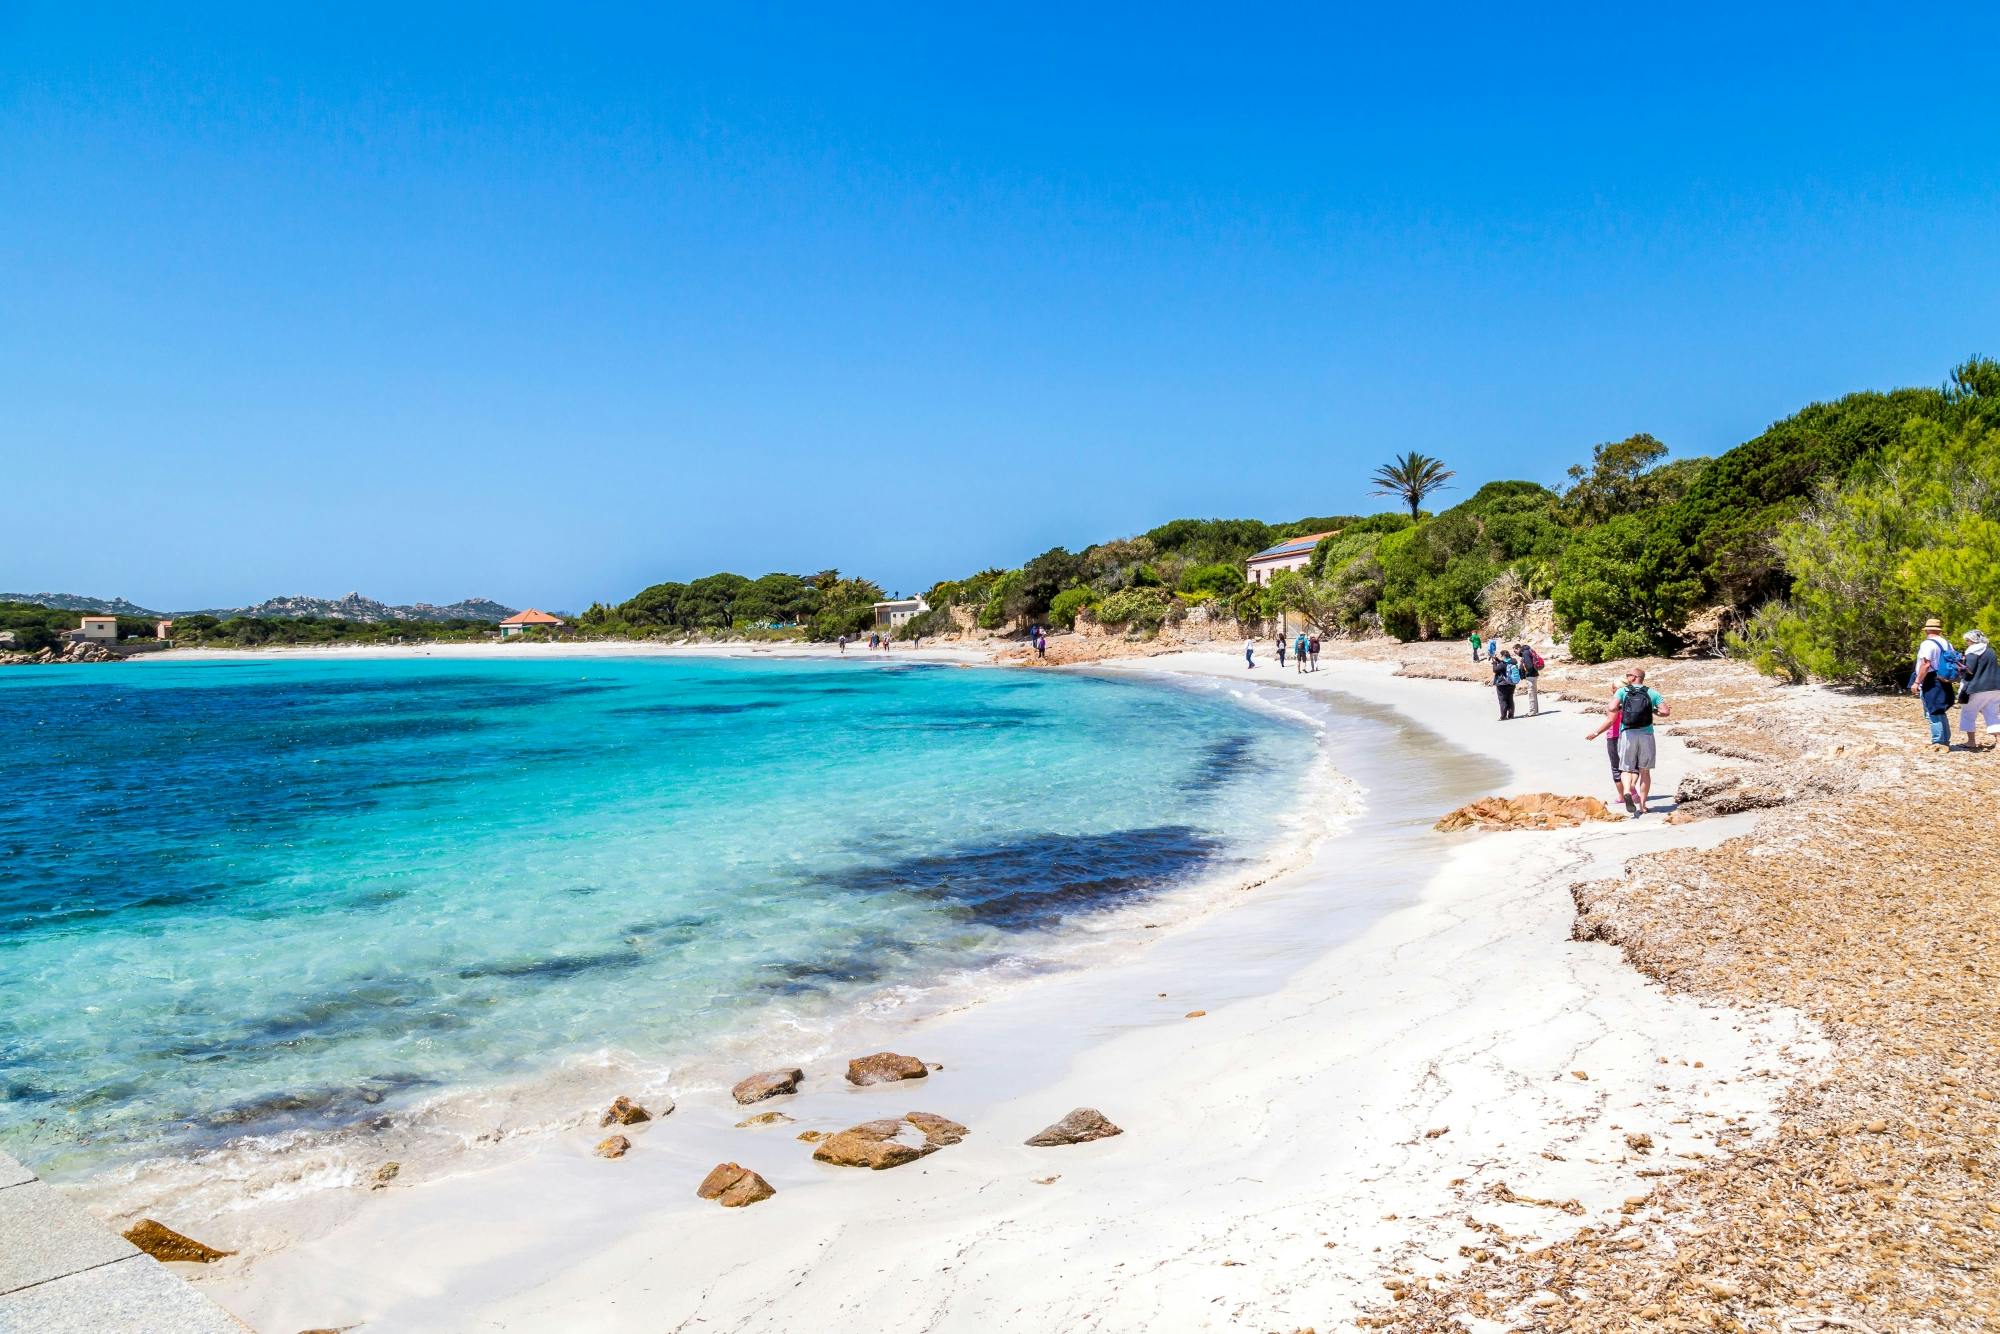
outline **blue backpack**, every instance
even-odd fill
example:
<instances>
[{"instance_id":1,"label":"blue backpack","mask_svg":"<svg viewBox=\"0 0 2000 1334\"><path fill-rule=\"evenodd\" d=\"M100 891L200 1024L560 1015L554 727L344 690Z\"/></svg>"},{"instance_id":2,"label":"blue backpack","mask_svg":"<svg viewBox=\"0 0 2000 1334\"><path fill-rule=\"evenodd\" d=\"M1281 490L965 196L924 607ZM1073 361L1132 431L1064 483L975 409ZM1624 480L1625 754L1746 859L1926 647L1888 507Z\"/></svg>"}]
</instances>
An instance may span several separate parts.
<instances>
[{"instance_id":1,"label":"blue backpack","mask_svg":"<svg viewBox=\"0 0 2000 1334\"><path fill-rule=\"evenodd\" d=\"M1960 650L1952 646L1949 641L1939 638L1940 650L1935 668L1935 674L1941 681L1956 682L1961 678L1964 669L1963 656Z\"/></svg>"},{"instance_id":2,"label":"blue backpack","mask_svg":"<svg viewBox=\"0 0 2000 1334\"><path fill-rule=\"evenodd\" d=\"M1509 662L1506 669L1506 679L1513 684L1518 684L1522 679L1521 671L1517 662Z\"/></svg>"}]
</instances>

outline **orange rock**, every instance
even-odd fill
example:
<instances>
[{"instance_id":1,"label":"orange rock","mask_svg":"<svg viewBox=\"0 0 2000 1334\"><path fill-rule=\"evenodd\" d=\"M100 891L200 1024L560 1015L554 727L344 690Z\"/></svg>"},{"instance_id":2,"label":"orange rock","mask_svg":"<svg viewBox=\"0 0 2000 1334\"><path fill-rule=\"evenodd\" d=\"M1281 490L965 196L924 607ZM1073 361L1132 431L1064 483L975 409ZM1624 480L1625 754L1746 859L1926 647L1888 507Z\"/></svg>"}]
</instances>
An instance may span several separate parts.
<instances>
[{"instance_id":1,"label":"orange rock","mask_svg":"<svg viewBox=\"0 0 2000 1334\"><path fill-rule=\"evenodd\" d=\"M650 1121L653 1117L644 1107L637 1104L628 1096L618 1096L600 1119L600 1127L607 1127L614 1124L623 1125L632 1125Z\"/></svg>"},{"instance_id":2,"label":"orange rock","mask_svg":"<svg viewBox=\"0 0 2000 1334\"><path fill-rule=\"evenodd\" d=\"M621 1134L614 1134L601 1141L594 1150L596 1155L608 1159L616 1159L625 1155L633 1147L630 1139Z\"/></svg>"},{"instance_id":3,"label":"orange rock","mask_svg":"<svg viewBox=\"0 0 2000 1334\"><path fill-rule=\"evenodd\" d=\"M122 1233L124 1239L157 1260L171 1262L211 1263L234 1253L213 1248L175 1231L148 1217Z\"/></svg>"},{"instance_id":4,"label":"orange rock","mask_svg":"<svg viewBox=\"0 0 2000 1334\"><path fill-rule=\"evenodd\" d=\"M1484 798L1457 809L1438 821L1434 827L1443 833L1469 829L1550 829L1576 826L1589 821L1613 821L1622 819L1597 798L1584 796L1563 797L1552 793L1534 793L1516 797L1494 797Z\"/></svg>"},{"instance_id":5,"label":"orange rock","mask_svg":"<svg viewBox=\"0 0 2000 1334\"><path fill-rule=\"evenodd\" d=\"M736 1163L729 1162L716 1165L698 1187L697 1196L703 1199L713 1199L725 1207L743 1207L772 1197L776 1192L759 1174Z\"/></svg>"},{"instance_id":6,"label":"orange rock","mask_svg":"<svg viewBox=\"0 0 2000 1334\"><path fill-rule=\"evenodd\" d=\"M846 1078L852 1084L860 1086L928 1077L929 1070L921 1060L891 1052L880 1052L850 1061Z\"/></svg>"}]
</instances>

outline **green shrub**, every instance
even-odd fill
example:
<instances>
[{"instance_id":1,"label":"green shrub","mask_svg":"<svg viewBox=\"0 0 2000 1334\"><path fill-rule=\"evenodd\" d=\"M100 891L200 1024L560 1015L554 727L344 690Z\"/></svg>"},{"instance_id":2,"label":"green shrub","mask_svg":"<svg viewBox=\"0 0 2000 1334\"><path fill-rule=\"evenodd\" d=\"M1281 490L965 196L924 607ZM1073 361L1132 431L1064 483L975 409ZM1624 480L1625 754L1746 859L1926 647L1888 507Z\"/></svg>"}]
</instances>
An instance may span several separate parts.
<instances>
[{"instance_id":1,"label":"green shrub","mask_svg":"<svg viewBox=\"0 0 2000 1334\"><path fill-rule=\"evenodd\" d=\"M1074 587L1060 592L1051 601L1048 614L1051 622L1065 629L1073 627L1078 614L1083 608L1097 605L1103 597L1093 589L1086 587Z\"/></svg>"},{"instance_id":2,"label":"green shrub","mask_svg":"<svg viewBox=\"0 0 2000 1334\"><path fill-rule=\"evenodd\" d=\"M1148 588L1134 588L1117 591L1103 598L1096 608L1096 618L1106 626L1126 626L1150 631L1158 629L1166 619L1171 601L1170 596L1159 590Z\"/></svg>"},{"instance_id":3,"label":"green shrub","mask_svg":"<svg viewBox=\"0 0 2000 1334\"><path fill-rule=\"evenodd\" d=\"M1181 592L1188 595L1223 596L1233 595L1245 582L1242 568L1239 564L1219 562L1190 568L1180 579L1178 587Z\"/></svg>"}]
</instances>

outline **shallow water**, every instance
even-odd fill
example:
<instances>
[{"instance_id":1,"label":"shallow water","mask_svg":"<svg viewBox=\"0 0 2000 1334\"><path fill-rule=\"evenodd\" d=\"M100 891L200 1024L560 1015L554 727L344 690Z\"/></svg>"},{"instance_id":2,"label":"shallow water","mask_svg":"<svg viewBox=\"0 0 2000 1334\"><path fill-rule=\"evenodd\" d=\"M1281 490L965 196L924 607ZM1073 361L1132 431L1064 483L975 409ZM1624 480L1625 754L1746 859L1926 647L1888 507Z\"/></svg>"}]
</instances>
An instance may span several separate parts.
<instances>
[{"instance_id":1,"label":"shallow water","mask_svg":"<svg viewBox=\"0 0 2000 1334\"><path fill-rule=\"evenodd\" d=\"M684 1049L784 1008L1008 960L1021 941L1250 862L1264 854L1273 796L1314 763L1313 733L1211 691L1073 676L860 662L622 659L525 662L331 660L13 670L0 683L0 1144L58 1172L276 1133L365 1123L411 1101L490 1081L532 1076L615 1040L643 1056Z\"/></svg>"}]
</instances>

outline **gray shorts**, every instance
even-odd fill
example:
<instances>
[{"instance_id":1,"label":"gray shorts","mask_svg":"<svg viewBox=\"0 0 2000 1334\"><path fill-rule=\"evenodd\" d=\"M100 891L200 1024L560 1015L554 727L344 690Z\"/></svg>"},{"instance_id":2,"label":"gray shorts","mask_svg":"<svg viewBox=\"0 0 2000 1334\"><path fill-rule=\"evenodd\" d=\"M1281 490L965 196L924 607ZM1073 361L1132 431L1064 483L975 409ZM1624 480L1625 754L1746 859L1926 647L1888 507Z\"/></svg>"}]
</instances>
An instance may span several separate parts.
<instances>
[{"instance_id":1,"label":"gray shorts","mask_svg":"<svg viewBox=\"0 0 2000 1334\"><path fill-rule=\"evenodd\" d=\"M1619 757L1621 769L1629 774L1654 768L1656 756L1656 737L1652 731L1622 732L1619 738Z\"/></svg>"}]
</instances>

